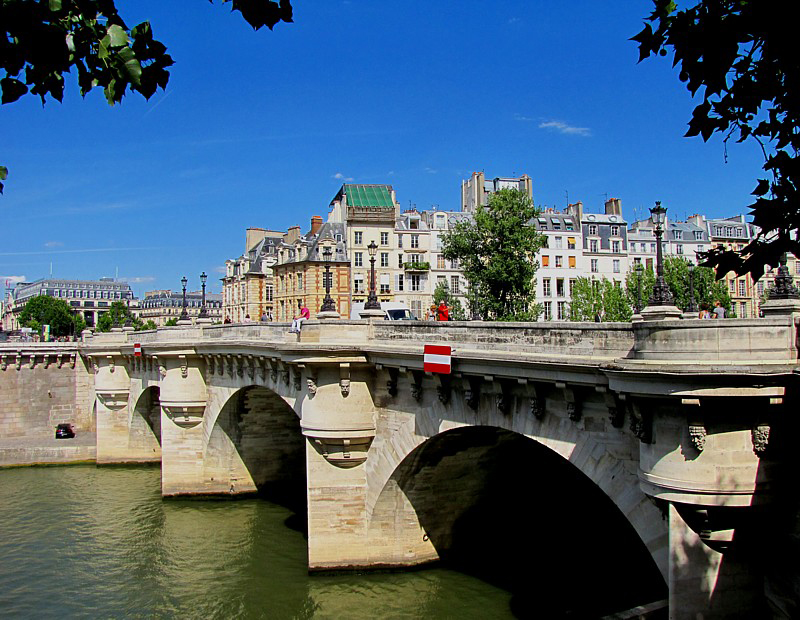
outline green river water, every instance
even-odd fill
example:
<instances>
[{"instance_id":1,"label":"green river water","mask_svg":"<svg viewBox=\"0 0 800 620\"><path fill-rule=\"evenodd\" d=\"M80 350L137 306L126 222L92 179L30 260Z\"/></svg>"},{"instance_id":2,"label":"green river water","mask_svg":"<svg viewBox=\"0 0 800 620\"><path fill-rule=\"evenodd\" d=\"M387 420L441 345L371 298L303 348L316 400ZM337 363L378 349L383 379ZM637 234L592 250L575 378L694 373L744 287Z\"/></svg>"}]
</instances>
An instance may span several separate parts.
<instances>
[{"instance_id":1,"label":"green river water","mask_svg":"<svg viewBox=\"0 0 800 620\"><path fill-rule=\"evenodd\" d=\"M163 500L160 495L160 470L155 467L118 467L72 466L0 470L0 618L238 618L303 619L307 618L366 619L395 618L512 618L510 593L464 574L441 567L402 573L378 573L308 576L306 543L298 517L286 508L261 499L227 500Z\"/></svg>"}]
</instances>

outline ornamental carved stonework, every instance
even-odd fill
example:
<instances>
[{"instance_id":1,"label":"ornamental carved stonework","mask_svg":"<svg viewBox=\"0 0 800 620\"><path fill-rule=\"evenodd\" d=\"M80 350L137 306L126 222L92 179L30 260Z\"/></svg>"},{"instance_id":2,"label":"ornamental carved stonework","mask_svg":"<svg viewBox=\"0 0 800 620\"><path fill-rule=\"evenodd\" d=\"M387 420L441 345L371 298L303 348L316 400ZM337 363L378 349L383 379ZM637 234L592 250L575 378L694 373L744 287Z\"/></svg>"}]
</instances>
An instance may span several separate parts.
<instances>
[{"instance_id":1,"label":"ornamental carved stonework","mask_svg":"<svg viewBox=\"0 0 800 620\"><path fill-rule=\"evenodd\" d=\"M581 417L581 413L579 408L576 402L572 402L568 401L566 404L566 408L567 414L570 420L574 422L579 421Z\"/></svg>"},{"instance_id":2,"label":"ornamental carved stonework","mask_svg":"<svg viewBox=\"0 0 800 620\"><path fill-rule=\"evenodd\" d=\"M695 448L701 453L704 449L706 441L707 432L704 426L700 424L690 424L688 427L689 436Z\"/></svg>"},{"instance_id":3,"label":"ornamental carved stonework","mask_svg":"<svg viewBox=\"0 0 800 620\"><path fill-rule=\"evenodd\" d=\"M765 454L769 444L770 426L765 424L758 425L751 430L751 435L754 453L760 458Z\"/></svg>"},{"instance_id":4,"label":"ornamental carved stonework","mask_svg":"<svg viewBox=\"0 0 800 620\"><path fill-rule=\"evenodd\" d=\"M415 401L420 402L422 399L423 394L422 385L415 383L411 383L411 394Z\"/></svg>"},{"instance_id":5,"label":"ornamental carved stonework","mask_svg":"<svg viewBox=\"0 0 800 620\"><path fill-rule=\"evenodd\" d=\"M318 387L317 389L316 377L308 377L306 380L307 386L307 390L311 398L316 394Z\"/></svg>"},{"instance_id":6,"label":"ornamental carved stonework","mask_svg":"<svg viewBox=\"0 0 800 620\"><path fill-rule=\"evenodd\" d=\"M622 407L614 406L608 407L609 419L613 427L617 428L621 428L624 422L624 411Z\"/></svg>"},{"instance_id":7,"label":"ornamental carved stonework","mask_svg":"<svg viewBox=\"0 0 800 620\"><path fill-rule=\"evenodd\" d=\"M531 415L538 420L544 419L545 412L545 408L543 402L537 397L532 397L529 399L530 411Z\"/></svg>"},{"instance_id":8,"label":"ornamental carved stonework","mask_svg":"<svg viewBox=\"0 0 800 620\"><path fill-rule=\"evenodd\" d=\"M505 415L510 411L510 404L511 398L507 395L502 392L497 394L496 395L496 405L498 410Z\"/></svg>"}]
</instances>

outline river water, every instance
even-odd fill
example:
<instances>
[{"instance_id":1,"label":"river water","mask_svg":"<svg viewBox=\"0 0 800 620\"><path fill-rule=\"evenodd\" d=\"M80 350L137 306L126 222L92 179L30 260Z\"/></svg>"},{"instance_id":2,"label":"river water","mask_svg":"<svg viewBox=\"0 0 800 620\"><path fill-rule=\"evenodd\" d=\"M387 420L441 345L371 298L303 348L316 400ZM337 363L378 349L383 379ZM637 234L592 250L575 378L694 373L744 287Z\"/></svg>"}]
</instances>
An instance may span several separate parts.
<instances>
[{"instance_id":1,"label":"river water","mask_svg":"<svg viewBox=\"0 0 800 620\"><path fill-rule=\"evenodd\" d=\"M262 499L226 500L162 500L160 493L160 470L155 467L115 467L73 466L0 470L0 616L7 618L267 618L271 619L512 618L510 593L464 574L441 567L402 573L379 573L308 576L306 542L297 516L288 509Z\"/></svg>"}]
</instances>

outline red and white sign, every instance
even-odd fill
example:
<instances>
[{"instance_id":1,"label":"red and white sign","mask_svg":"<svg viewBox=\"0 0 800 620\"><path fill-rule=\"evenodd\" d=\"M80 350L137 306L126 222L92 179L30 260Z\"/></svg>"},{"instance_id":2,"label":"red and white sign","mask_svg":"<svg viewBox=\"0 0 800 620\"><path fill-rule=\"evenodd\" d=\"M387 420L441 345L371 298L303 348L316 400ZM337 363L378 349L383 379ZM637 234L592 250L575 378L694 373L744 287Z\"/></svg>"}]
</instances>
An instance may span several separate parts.
<instances>
[{"instance_id":1,"label":"red and white sign","mask_svg":"<svg viewBox=\"0 0 800 620\"><path fill-rule=\"evenodd\" d=\"M444 345L426 345L424 347L424 362L423 371L442 374L451 374L451 347Z\"/></svg>"},{"instance_id":2,"label":"red and white sign","mask_svg":"<svg viewBox=\"0 0 800 620\"><path fill-rule=\"evenodd\" d=\"M135 343L134 346L134 356L138 357L142 355L141 343Z\"/></svg>"}]
</instances>

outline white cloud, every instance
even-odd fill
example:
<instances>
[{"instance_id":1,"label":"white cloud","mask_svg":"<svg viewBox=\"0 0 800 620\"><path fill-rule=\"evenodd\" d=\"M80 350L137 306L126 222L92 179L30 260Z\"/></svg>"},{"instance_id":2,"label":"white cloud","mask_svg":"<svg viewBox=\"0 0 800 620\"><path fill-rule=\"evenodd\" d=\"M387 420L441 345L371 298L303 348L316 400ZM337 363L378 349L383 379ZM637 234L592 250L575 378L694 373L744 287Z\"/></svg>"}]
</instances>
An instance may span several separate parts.
<instances>
[{"instance_id":1,"label":"white cloud","mask_svg":"<svg viewBox=\"0 0 800 620\"><path fill-rule=\"evenodd\" d=\"M560 121L551 120L542 122L538 125L539 128L552 130L564 134L585 136L590 136L591 132L590 128L582 127L576 127Z\"/></svg>"},{"instance_id":2,"label":"white cloud","mask_svg":"<svg viewBox=\"0 0 800 620\"><path fill-rule=\"evenodd\" d=\"M351 182L355 179L352 177L347 177L343 174L340 172L338 172L331 177L338 180L342 180L346 182Z\"/></svg>"},{"instance_id":3,"label":"white cloud","mask_svg":"<svg viewBox=\"0 0 800 620\"><path fill-rule=\"evenodd\" d=\"M521 18L517 17L512 17L508 20L508 24L514 24L519 23L521 22Z\"/></svg>"},{"instance_id":4,"label":"white cloud","mask_svg":"<svg viewBox=\"0 0 800 620\"><path fill-rule=\"evenodd\" d=\"M425 172L431 174L437 174L438 171L435 169L429 167L425 167Z\"/></svg>"},{"instance_id":5,"label":"white cloud","mask_svg":"<svg viewBox=\"0 0 800 620\"><path fill-rule=\"evenodd\" d=\"M534 118L529 117L522 115L518 113L514 113L514 120L526 122L531 122L535 120Z\"/></svg>"},{"instance_id":6,"label":"white cloud","mask_svg":"<svg viewBox=\"0 0 800 620\"><path fill-rule=\"evenodd\" d=\"M44 247L49 248L60 247L64 245L64 243L59 241L49 241L44 243Z\"/></svg>"},{"instance_id":7,"label":"white cloud","mask_svg":"<svg viewBox=\"0 0 800 620\"><path fill-rule=\"evenodd\" d=\"M120 282L121 281L127 282L131 284L144 283L152 282L157 279L153 276L146 276L124 277L124 276L119 278Z\"/></svg>"},{"instance_id":8,"label":"white cloud","mask_svg":"<svg viewBox=\"0 0 800 620\"><path fill-rule=\"evenodd\" d=\"M217 273L224 274L227 272L226 267L226 266L222 265L224 266L218 266L213 269L213 271Z\"/></svg>"}]
</instances>

